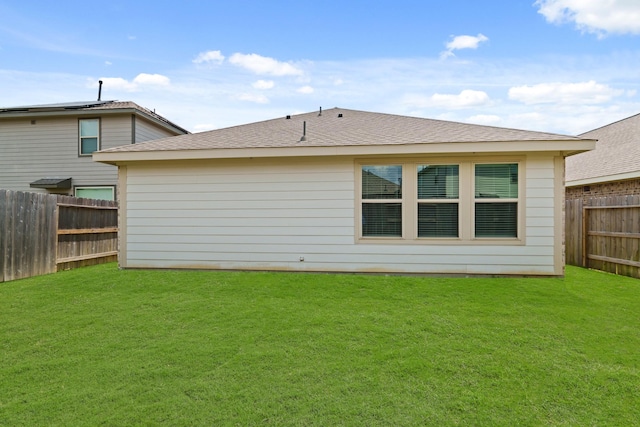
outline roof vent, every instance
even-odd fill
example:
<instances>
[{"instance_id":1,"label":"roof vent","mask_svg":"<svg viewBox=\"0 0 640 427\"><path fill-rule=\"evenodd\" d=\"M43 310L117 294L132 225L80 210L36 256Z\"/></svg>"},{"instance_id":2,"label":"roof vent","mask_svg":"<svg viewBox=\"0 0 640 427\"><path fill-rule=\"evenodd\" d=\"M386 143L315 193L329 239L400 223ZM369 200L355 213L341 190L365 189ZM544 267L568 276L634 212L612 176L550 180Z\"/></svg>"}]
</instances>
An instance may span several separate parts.
<instances>
[{"instance_id":1,"label":"roof vent","mask_svg":"<svg viewBox=\"0 0 640 427\"><path fill-rule=\"evenodd\" d=\"M291 119L291 117L292 116L288 115L286 117L287 120Z\"/></svg>"},{"instance_id":2,"label":"roof vent","mask_svg":"<svg viewBox=\"0 0 640 427\"><path fill-rule=\"evenodd\" d=\"M343 116L342 112L341 114L340 112L338 115L338 118L342 118Z\"/></svg>"},{"instance_id":3,"label":"roof vent","mask_svg":"<svg viewBox=\"0 0 640 427\"><path fill-rule=\"evenodd\" d=\"M103 81L101 80L98 81L99 85L99 88L97 101L101 101L101 96Z\"/></svg>"},{"instance_id":4,"label":"roof vent","mask_svg":"<svg viewBox=\"0 0 640 427\"><path fill-rule=\"evenodd\" d=\"M306 141L306 121L303 121L303 134L299 141L300 142L302 142Z\"/></svg>"},{"instance_id":5,"label":"roof vent","mask_svg":"<svg viewBox=\"0 0 640 427\"><path fill-rule=\"evenodd\" d=\"M322 116L322 107L319 107L319 112L318 116Z\"/></svg>"}]
</instances>

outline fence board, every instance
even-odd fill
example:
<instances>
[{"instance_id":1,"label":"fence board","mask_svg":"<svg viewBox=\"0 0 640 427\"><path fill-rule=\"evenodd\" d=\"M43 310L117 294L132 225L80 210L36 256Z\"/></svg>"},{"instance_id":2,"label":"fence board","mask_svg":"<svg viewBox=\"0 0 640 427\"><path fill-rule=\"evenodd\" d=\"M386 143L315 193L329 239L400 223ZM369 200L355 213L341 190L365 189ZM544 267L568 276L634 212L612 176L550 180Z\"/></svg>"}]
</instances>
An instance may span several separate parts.
<instances>
[{"instance_id":1,"label":"fence board","mask_svg":"<svg viewBox=\"0 0 640 427\"><path fill-rule=\"evenodd\" d=\"M567 264L574 265L582 265L582 241L582 200L578 199L574 200L567 200L565 204L565 214L566 218L565 223L565 255Z\"/></svg>"},{"instance_id":2,"label":"fence board","mask_svg":"<svg viewBox=\"0 0 640 427\"><path fill-rule=\"evenodd\" d=\"M113 202L34 193L0 190L0 282L55 272L63 269L67 269L117 260L117 204Z\"/></svg>"},{"instance_id":3,"label":"fence board","mask_svg":"<svg viewBox=\"0 0 640 427\"><path fill-rule=\"evenodd\" d=\"M117 228L118 218L117 205L113 202L89 199L81 199L64 196L58 200L59 215L58 246L58 270L74 268L108 262L117 261Z\"/></svg>"},{"instance_id":4,"label":"fence board","mask_svg":"<svg viewBox=\"0 0 640 427\"><path fill-rule=\"evenodd\" d=\"M611 196L584 200L578 199L565 200L565 232L567 236L566 253L567 263L584 267L598 269L609 272L634 277L640 277L640 196ZM574 235L579 235L580 244L576 245Z\"/></svg>"},{"instance_id":5,"label":"fence board","mask_svg":"<svg viewBox=\"0 0 640 427\"><path fill-rule=\"evenodd\" d=\"M7 232L8 234L8 199L7 190L0 190L0 283L5 281L5 267L6 261L5 259L8 253L7 247L8 241Z\"/></svg>"}]
</instances>

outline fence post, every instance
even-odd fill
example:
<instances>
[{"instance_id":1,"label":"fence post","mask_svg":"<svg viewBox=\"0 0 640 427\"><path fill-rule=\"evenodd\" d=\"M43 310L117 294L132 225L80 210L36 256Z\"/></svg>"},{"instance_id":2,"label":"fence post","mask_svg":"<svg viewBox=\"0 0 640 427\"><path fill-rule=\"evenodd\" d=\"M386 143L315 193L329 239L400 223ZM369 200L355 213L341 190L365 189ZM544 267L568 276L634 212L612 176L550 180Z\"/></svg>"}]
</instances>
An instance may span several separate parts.
<instances>
[{"instance_id":1,"label":"fence post","mask_svg":"<svg viewBox=\"0 0 640 427\"><path fill-rule=\"evenodd\" d=\"M588 268L588 252L587 254L588 246L588 210L584 205L582 208L582 263L582 267Z\"/></svg>"},{"instance_id":2,"label":"fence post","mask_svg":"<svg viewBox=\"0 0 640 427\"><path fill-rule=\"evenodd\" d=\"M7 214L7 207L8 199L7 190L0 190L0 283L5 282L5 259L7 255L7 243L8 225L6 220Z\"/></svg>"}]
</instances>

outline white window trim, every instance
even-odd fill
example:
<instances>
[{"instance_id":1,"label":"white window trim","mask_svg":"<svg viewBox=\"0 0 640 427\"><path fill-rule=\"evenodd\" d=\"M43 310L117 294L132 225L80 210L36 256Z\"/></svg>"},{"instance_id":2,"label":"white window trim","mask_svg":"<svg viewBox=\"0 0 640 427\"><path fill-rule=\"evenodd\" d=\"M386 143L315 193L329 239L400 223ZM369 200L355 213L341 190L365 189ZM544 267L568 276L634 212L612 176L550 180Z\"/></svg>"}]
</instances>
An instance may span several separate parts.
<instances>
[{"instance_id":1,"label":"white window trim","mask_svg":"<svg viewBox=\"0 0 640 427\"><path fill-rule=\"evenodd\" d=\"M360 244L405 244L472 245L526 245L524 234L526 228L525 207L526 194L525 157L488 157L480 159L476 157L441 157L435 156L405 159L387 158L355 159L355 166L355 243ZM518 163L518 194L517 203L518 237L490 237L475 237L475 164L498 164ZM418 237L418 229L417 166L426 164L431 165L459 165L459 194L458 203L459 237ZM402 199L396 199L398 203L402 203L403 237L364 237L362 227L362 185L362 166L402 165Z\"/></svg>"},{"instance_id":2,"label":"white window trim","mask_svg":"<svg viewBox=\"0 0 640 427\"><path fill-rule=\"evenodd\" d=\"M82 141L83 137L81 133L81 125L82 121L94 120L98 120L98 133L96 137L97 139L97 147L96 151L100 151L101 147L101 118L97 117L90 118L82 118L78 119L78 157L91 157L93 153L82 153ZM93 136L84 136L88 138Z\"/></svg>"},{"instance_id":3,"label":"white window trim","mask_svg":"<svg viewBox=\"0 0 640 427\"><path fill-rule=\"evenodd\" d=\"M106 189L110 189L112 193L112 200L116 200L116 191L115 186L76 186L78 187L74 187L74 197L78 197L77 195L77 191L80 190L85 190Z\"/></svg>"}]
</instances>

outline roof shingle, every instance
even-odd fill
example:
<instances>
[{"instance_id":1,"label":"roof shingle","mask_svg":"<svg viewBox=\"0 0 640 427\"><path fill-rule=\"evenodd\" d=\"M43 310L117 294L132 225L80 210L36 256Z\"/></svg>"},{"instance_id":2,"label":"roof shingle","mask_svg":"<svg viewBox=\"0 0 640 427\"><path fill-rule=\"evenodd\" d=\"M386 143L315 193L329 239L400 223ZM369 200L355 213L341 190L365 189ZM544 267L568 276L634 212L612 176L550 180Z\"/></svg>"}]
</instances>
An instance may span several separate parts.
<instances>
[{"instance_id":1,"label":"roof shingle","mask_svg":"<svg viewBox=\"0 0 640 427\"><path fill-rule=\"evenodd\" d=\"M566 182L594 179L605 181L611 176L636 172L640 173L640 114L638 114L579 135L583 138L598 139L595 150L578 154L566 159Z\"/></svg>"},{"instance_id":2,"label":"roof shingle","mask_svg":"<svg viewBox=\"0 0 640 427\"><path fill-rule=\"evenodd\" d=\"M354 146L419 144L463 142L553 141L578 141L582 139L572 136L470 124L337 108L333 108L320 112L307 113L199 133L165 138L134 145L123 146L110 149L102 152L128 152L225 149ZM300 140L306 127L305 141Z\"/></svg>"}]
</instances>

